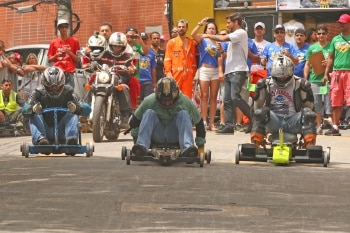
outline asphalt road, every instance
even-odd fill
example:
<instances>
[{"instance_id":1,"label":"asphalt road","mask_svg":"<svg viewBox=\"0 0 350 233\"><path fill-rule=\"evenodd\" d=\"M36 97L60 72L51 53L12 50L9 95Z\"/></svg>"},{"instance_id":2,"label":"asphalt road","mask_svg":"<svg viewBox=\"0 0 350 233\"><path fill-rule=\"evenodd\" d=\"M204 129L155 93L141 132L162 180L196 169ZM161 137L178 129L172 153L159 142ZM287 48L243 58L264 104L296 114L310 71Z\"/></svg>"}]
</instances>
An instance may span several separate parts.
<instances>
[{"instance_id":1,"label":"asphalt road","mask_svg":"<svg viewBox=\"0 0 350 233\"><path fill-rule=\"evenodd\" d=\"M0 138L0 232L206 232L308 232L316 233L333 232L340 233L350 231L350 159L349 154L350 130L341 131L342 137L319 136L317 144L331 147L331 161L326 169L322 164L291 164L287 166L278 166L268 163L242 162L238 165L234 164L235 152L238 144L249 141L249 135L242 133L231 135L217 135L213 132L208 132L206 149L212 150L212 162L201 168L196 164L177 163L170 166L162 166L153 162L141 162L131 161L130 167L120 158L121 146L132 147L130 135L121 135L117 142L106 142L95 144L94 156L89 158L82 154L71 157L63 155L33 155L26 159L20 154L20 144L24 141L30 143L30 137L10 138ZM90 134L83 134L83 144L93 140Z\"/></svg>"}]
</instances>

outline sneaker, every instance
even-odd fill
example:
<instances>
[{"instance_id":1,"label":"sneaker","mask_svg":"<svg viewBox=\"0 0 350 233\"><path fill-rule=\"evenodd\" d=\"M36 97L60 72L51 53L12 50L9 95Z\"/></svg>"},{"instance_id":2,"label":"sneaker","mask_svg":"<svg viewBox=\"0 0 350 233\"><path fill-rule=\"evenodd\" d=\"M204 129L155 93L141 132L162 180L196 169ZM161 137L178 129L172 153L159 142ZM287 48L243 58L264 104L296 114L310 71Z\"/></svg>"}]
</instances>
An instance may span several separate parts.
<instances>
[{"instance_id":1,"label":"sneaker","mask_svg":"<svg viewBox=\"0 0 350 233\"><path fill-rule=\"evenodd\" d=\"M182 153L182 157L189 157L196 158L198 154L198 150L196 146L193 145L185 149Z\"/></svg>"},{"instance_id":2,"label":"sneaker","mask_svg":"<svg viewBox=\"0 0 350 233\"><path fill-rule=\"evenodd\" d=\"M336 129L332 127L331 129L327 130L324 134L324 135L331 136L341 136L340 132L339 134L339 129Z\"/></svg>"},{"instance_id":3,"label":"sneaker","mask_svg":"<svg viewBox=\"0 0 350 233\"><path fill-rule=\"evenodd\" d=\"M132 148L132 153L136 156L146 156L147 154L147 150L144 146L139 144L135 144Z\"/></svg>"},{"instance_id":4,"label":"sneaker","mask_svg":"<svg viewBox=\"0 0 350 233\"><path fill-rule=\"evenodd\" d=\"M245 133L250 133L252 129L253 123L251 122L248 124L247 125L245 128Z\"/></svg>"},{"instance_id":5,"label":"sneaker","mask_svg":"<svg viewBox=\"0 0 350 233\"><path fill-rule=\"evenodd\" d=\"M221 129L225 128L225 124L222 124L220 123L217 129L218 130L223 130Z\"/></svg>"},{"instance_id":6,"label":"sneaker","mask_svg":"<svg viewBox=\"0 0 350 233\"><path fill-rule=\"evenodd\" d=\"M75 138L69 138L68 140L67 138L66 144L69 145L77 145L77 139Z\"/></svg>"},{"instance_id":7,"label":"sneaker","mask_svg":"<svg viewBox=\"0 0 350 233\"><path fill-rule=\"evenodd\" d=\"M236 124L235 126L235 130L239 132L243 132L244 130L243 126L240 124Z\"/></svg>"},{"instance_id":8,"label":"sneaker","mask_svg":"<svg viewBox=\"0 0 350 233\"><path fill-rule=\"evenodd\" d=\"M323 134L323 130L321 126L317 128L316 131L317 136L318 135L322 135Z\"/></svg>"},{"instance_id":9,"label":"sneaker","mask_svg":"<svg viewBox=\"0 0 350 233\"><path fill-rule=\"evenodd\" d=\"M221 134L234 134L234 129L230 127L226 126L222 129L220 130L215 131L218 133Z\"/></svg>"},{"instance_id":10,"label":"sneaker","mask_svg":"<svg viewBox=\"0 0 350 233\"><path fill-rule=\"evenodd\" d=\"M38 142L39 145L49 145L49 140L48 142L47 138L43 137L39 139Z\"/></svg>"}]
</instances>

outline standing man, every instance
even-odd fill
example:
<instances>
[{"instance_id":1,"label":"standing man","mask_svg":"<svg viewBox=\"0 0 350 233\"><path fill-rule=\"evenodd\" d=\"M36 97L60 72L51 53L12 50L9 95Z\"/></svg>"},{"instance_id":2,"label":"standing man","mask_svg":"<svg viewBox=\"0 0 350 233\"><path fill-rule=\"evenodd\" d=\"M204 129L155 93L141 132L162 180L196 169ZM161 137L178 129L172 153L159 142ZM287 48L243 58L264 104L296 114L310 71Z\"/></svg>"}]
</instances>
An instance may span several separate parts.
<instances>
[{"instance_id":1,"label":"standing man","mask_svg":"<svg viewBox=\"0 0 350 233\"><path fill-rule=\"evenodd\" d=\"M159 33L155 31L150 34L151 42L149 53L153 53L155 55L156 59L156 65L157 63L156 72L156 79L157 81L165 76L164 73L164 64L165 50L162 50L160 47L160 42L161 38L160 33Z\"/></svg>"},{"instance_id":2,"label":"standing man","mask_svg":"<svg viewBox=\"0 0 350 233\"><path fill-rule=\"evenodd\" d=\"M8 66L7 60L5 56L5 44L1 39L0 42L0 81L2 81L5 77L6 79L8 75L7 68L7 64Z\"/></svg>"},{"instance_id":3,"label":"standing man","mask_svg":"<svg viewBox=\"0 0 350 233\"><path fill-rule=\"evenodd\" d=\"M331 80L331 100L333 120L333 127L328 131L324 133L327 135L340 136L338 125L340 122L343 104L345 103L348 108L350 105L350 49L349 51L350 43L350 15L346 14L342 14L337 22L339 23L341 30L341 34L337 35L332 39L329 52L329 56L327 64L322 82L325 83L328 81L328 76L333 67L333 71L330 78Z\"/></svg>"},{"instance_id":4,"label":"standing man","mask_svg":"<svg viewBox=\"0 0 350 233\"><path fill-rule=\"evenodd\" d=\"M188 29L188 22L184 19L180 19L177 24L177 27L179 36L170 40L167 45L165 55L164 63L165 75L169 77L172 77L176 80L179 87L182 92L191 99L192 97L193 83L193 79L195 75L197 70L196 57L196 44L194 40L185 36ZM201 22L197 23L202 26Z\"/></svg>"},{"instance_id":5,"label":"standing man","mask_svg":"<svg viewBox=\"0 0 350 233\"><path fill-rule=\"evenodd\" d=\"M307 51L310 46L309 44L305 43L306 37L306 32L304 29L298 28L297 30L296 28L294 35L295 39L294 52L293 56L297 58L298 59L298 63L299 64L295 65L294 74L295 75L301 78L304 76L304 68L306 61L306 59L305 59Z\"/></svg>"},{"instance_id":6,"label":"standing man","mask_svg":"<svg viewBox=\"0 0 350 233\"><path fill-rule=\"evenodd\" d=\"M257 22L254 26L254 35L255 35L253 40L258 50L258 55L261 56L265 48L270 42L264 39L265 31L266 33L265 24L262 22ZM257 63L252 62L251 71L251 83L252 83L256 84L259 79L264 78L267 76L267 71L266 66L262 65L259 60L259 62Z\"/></svg>"},{"instance_id":7,"label":"standing man","mask_svg":"<svg viewBox=\"0 0 350 233\"><path fill-rule=\"evenodd\" d=\"M248 34L242 27L243 18L241 14L236 12L226 16L226 25L230 32L228 35L216 35L204 34L205 37L218 41L230 41L227 53L225 67L224 101L225 123L225 128L216 131L219 133L225 133L234 134L234 119L236 115L236 106L251 120L250 108L247 102L241 98L241 94L242 88L245 83L247 76L247 72L249 71L247 63L248 51ZM250 131L251 127L250 125L246 131Z\"/></svg>"},{"instance_id":8,"label":"standing man","mask_svg":"<svg viewBox=\"0 0 350 233\"><path fill-rule=\"evenodd\" d=\"M316 75L315 71L312 66L319 66L326 67L327 63L327 58L329 57L329 53L330 43L327 38L328 30L327 26L323 24L319 24L316 28L317 36L318 39L316 43L312 44L307 51L306 56L306 61L304 69L304 79L309 80L311 84L312 90L319 90L320 87L324 85L323 81L324 73L318 74ZM327 115L331 115L331 111L329 94L323 94L317 93L313 91L314 100L316 116L316 134L323 134L322 126L321 128L323 113ZM309 57L313 54L320 52L321 50L325 59L318 64L312 64Z\"/></svg>"},{"instance_id":9,"label":"standing man","mask_svg":"<svg viewBox=\"0 0 350 233\"><path fill-rule=\"evenodd\" d=\"M267 66L268 74L270 77L270 73L273 62L281 54L286 56L291 59L294 65L298 65L298 59L292 56L294 55L291 54L294 54L294 49L292 45L286 42L285 37L286 32L285 27L279 24L275 26L274 31L274 35L275 41L267 45L264 50L261 56L261 63L263 66Z\"/></svg>"},{"instance_id":10,"label":"standing man","mask_svg":"<svg viewBox=\"0 0 350 233\"><path fill-rule=\"evenodd\" d=\"M60 68L64 71L65 75L65 85L69 85L74 88L75 85L74 80L74 74L76 67L76 63L80 61L80 57L75 54L80 48L79 41L75 38L68 35L69 27L69 22L65 19L59 19L57 23L57 27L59 31L60 36L51 41L48 52L48 60L50 63L53 62L53 65Z\"/></svg>"},{"instance_id":11,"label":"standing man","mask_svg":"<svg viewBox=\"0 0 350 233\"><path fill-rule=\"evenodd\" d=\"M110 35L111 37L112 31L112 24L108 22L102 22L100 25L100 34L105 37L105 38L108 43L109 40Z\"/></svg>"},{"instance_id":12,"label":"standing man","mask_svg":"<svg viewBox=\"0 0 350 233\"><path fill-rule=\"evenodd\" d=\"M156 70L157 65L156 61L156 57L151 48L148 48L149 51L147 55L140 55L140 61L139 59L140 67L140 80L141 88L140 97L140 101L143 101L145 97L153 93L155 88L156 88L157 83ZM143 32L140 35L144 43L147 44L148 38L148 37L147 33Z\"/></svg>"}]
</instances>

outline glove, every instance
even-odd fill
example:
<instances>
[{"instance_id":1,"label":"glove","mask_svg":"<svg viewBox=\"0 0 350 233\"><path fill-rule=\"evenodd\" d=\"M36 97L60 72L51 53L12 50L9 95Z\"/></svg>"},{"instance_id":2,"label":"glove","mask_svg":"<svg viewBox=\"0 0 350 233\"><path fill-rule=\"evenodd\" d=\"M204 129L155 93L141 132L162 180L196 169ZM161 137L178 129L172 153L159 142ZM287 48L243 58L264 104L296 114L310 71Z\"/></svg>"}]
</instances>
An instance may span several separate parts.
<instances>
[{"instance_id":1,"label":"glove","mask_svg":"<svg viewBox=\"0 0 350 233\"><path fill-rule=\"evenodd\" d=\"M36 103L33 107L34 108L32 108L34 113L39 114L41 113L42 109L42 107L40 103Z\"/></svg>"},{"instance_id":2,"label":"glove","mask_svg":"<svg viewBox=\"0 0 350 233\"><path fill-rule=\"evenodd\" d=\"M71 101L70 100L67 104L68 110L72 113L74 113L75 112L77 108L76 104Z\"/></svg>"},{"instance_id":3,"label":"glove","mask_svg":"<svg viewBox=\"0 0 350 233\"><path fill-rule=\"evenodd\" d=\"M99 66L98 65L97 61L92 61L90 64L90 69L94 70L95 69Z\"/></svg>"},{"instance_id":4,"label":"glove","mask_svg":"<svg viewBox=\"0 0 350 233\"><path fill-rule=\"evenodd\" d=\"M198 148L199 147L204 147L205 142L206 144L206 139L202 137L197 137L195 138L195 142Z\"/></svg>"}]
</instances>

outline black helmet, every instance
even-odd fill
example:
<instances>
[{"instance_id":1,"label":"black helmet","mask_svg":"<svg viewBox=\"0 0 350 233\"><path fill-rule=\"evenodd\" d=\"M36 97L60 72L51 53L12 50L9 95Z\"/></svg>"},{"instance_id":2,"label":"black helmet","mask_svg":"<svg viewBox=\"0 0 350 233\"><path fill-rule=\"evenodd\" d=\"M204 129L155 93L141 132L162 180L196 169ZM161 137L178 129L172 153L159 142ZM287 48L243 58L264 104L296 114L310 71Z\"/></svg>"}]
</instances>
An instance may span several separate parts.
<instances>
[{"instance_id":1,"label":"black helmet","mask_svg":"<svg viewBox=\"0 0 350 233\"><path fill-rule=\"evenodd\" d=\"M275 59L272 64L271 71L271 75L275 84L280 88L286 88L292 79L294 75L294 65L291 59L285 56L286 55L279 54Z\"/></svg>"},{"instance_id":2,"label":"black helmet","mask_svg":"<svg viewBox=\"0 0 350 233\"><path fill-rule=\"evenodd\" d=\"M176 81L172 78L168 77L163 77L165 78L161 78L157 83L157 86L155 91L156 97L160 102L170 100L174 101L173 103L176 101L179 95L179 89Z\"/></svg>"},{"instance_id":3,"label":"black helmet","mask_svg":"<svg viewBox=\"0 0 350 233\"><path fill-rule=\"evenodd\" d=\"M49 67L45 69L43 77L42 83L46 90L46 91L50 97L55 98L59 98L64 88L65 81L65 77L64 73L60 68L56 67ZM55 86L57 87L52 87Z\"/></svg>"}]
</instances>

